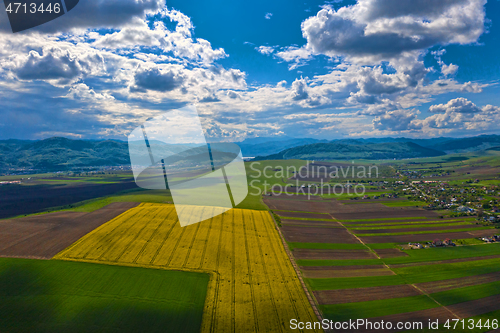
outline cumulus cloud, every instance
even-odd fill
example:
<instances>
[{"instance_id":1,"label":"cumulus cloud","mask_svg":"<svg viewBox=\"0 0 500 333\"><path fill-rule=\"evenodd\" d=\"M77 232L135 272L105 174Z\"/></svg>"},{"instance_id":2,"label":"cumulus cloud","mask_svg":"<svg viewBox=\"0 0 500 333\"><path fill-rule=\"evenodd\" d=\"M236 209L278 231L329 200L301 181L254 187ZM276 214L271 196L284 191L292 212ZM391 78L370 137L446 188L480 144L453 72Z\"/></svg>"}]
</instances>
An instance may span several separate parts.
<instances>
[{"instance_id":1,"label":"cumulus cloud","mask_svg":"<svg viewBox=\"0 0 500 333\"><path fill-rule=\"evenodd\" d=\"M433 114L422 119L418 119L419 112L414 110L400 109L389 111L373 120L373 129L388 132L405 132L418 130L424 133L432 135L447 133L454 131L467 130L474 131L485 130L490 131L495 129L500 118L500 108L492 105L487 105L483 107L479 107L472 102L464 98L456 98L444 104L439 104L431 106L428 110Z\"/></svg>"},{"instance_id":2,"label":"cumulus cloud","mask_svg":"<svg viewBox=\"0 0 500 333\"><path fill-rule=\"evenodd\" d=\"M144 18L149 13L156 12L165 6L165 0L88 0L84 1L80 1L75 8L57 19L31 29L25 33L30 34L40 32L45 33L66 32L72 29L112 28L119 28L133 24L137 18ZM0 26L0 31L12 32L10 28L5 20L0 20L4 22Z\"/></svg>"},{"instance_id":3,"label":"cumulus cloud","mask_svg":"<svg viewBox=\"0 0 500 333\"><path fill-rule=\"evenodd\" d=\"M404 131L420 129L421 127L416 120L417 120L417 112L414 110L396 110L387 112L384 116L376 117L373 121L373 126L376 130L387 131Z\"/></svg>"},{"instance_id":4,"label":"cumulus cloud","mask_svg":"<svg viewBox=\"0 0 500 333\"><path fill-rule=\"evenodd\" d=\"M157 68L147 69L148 70L139 71L134 75L135 87L137 89L147 89L151 90L164 92L173 90L180 87L184 81L184 77L181 71L177 70L179 69L171 68L161 71Z\"/></svg>"},{"instance_id":5,"label":"cumulus cloud","mask_svg":"<svg viewBox=\"0 0 500 333\"><path fill-rule=\"evenodd\" d=\"M429 108L429 112L434 113L467 113L471 114L481 112L482 110L470 101L464 98L458 98L451 100L445 104L434 105Z\"/></svg>"},{"instance_id":6,"label":"cumulus cloud","mask_svg":"<svg viewBox=\"0 0 500 333\"><path fill-rule=\"evenodd\" d=\"M268 46L260 46L255 48L258 52L265 55L269 55L273 53L275 49L274 47Z\"/></svg>"},{"instance_id":7,"label":"cumulus cloud","mask_svg":"<svg viewBox=\"0 0 500 333\"><path fill-rule=\"evenodd\" d=\"M272 18L273 14L274 13L266 13L265 15L265 19L270 20Z\"/></svg>"},{"instance_id":8,"label":"cumulus cloud","mask_svg":"<svg viewBox=\"0 0 500 333\"><path fill-rule=\"evenodd\" d=\"M451 0L441 1L419 0L359 0L355 5L343 7L337 10L330 8L325 8L318 12L316 16L310 17L302 23L302 32L307 41L307 46L315 52L332 56L342 56L354 62L377 63L383 60L391 60L412 53L422 51L435 45L466 44L475 42L484 31L485 12L484 7L486 0Z\"/></svg>"},{"instance_id":9,"label":"cumulus cloud","mask_svg":"<svg viewBox=\"0 0 500 333\"><path fill-rule=\"evenodd\" d=\"M5 63L5 67L9 68L20 80L46 80L54 82L54 84L67 84L87 74L98 74L104 71L103 58L97 53L92 52L81 54L74 54L67 50L63 50L59 48L45 48L39 53L33 50L29 52L26 56L23 55L15 57L10 61Z\"/></svg>"}]
</instances>

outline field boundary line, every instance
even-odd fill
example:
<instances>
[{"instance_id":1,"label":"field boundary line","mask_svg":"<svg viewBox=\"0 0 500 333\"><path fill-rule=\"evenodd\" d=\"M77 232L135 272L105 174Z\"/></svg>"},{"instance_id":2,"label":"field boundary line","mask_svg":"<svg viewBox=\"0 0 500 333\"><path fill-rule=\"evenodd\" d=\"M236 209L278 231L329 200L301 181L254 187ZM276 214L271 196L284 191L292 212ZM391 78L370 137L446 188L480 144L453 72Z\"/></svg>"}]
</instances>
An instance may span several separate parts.
<instances>
[{"instance_id":1,"label":"field boundary line","mask_svg":"<svg viewBox=\"0 0 500 333\"><path fill-rule=\"evenodd\" d=\"M280 316L276 306L276 302L271 285L269 282L271 280L268 273L262 249L262 244L260 240L259 241L259 236L257 227L255 219L252 218L253 226L255 232L255 236L257 241L257 247L260 258L261 261L263 266L262 266L266 282L268 282L266 284L269 290L269 293L271 302L274 312L276 318L280 318ZM282 329L279 330L282 331Z\"/></svg>"},{"instance_id":2,"label":"field boundary line","mask_svg":"<svg viewBox=\"0 0 500 333\"><path fill-rule=\"evenodd\" d=\"M414 284L408 284L416 290L423 295L424 295L441 307L447 311L455 317L459 319L463 319L461 317L456 314L448 308L440 303L429 294ZM341 225L345 227L347 231L357 239L373 253L377 256L377 258L381 260L384 266L392 272L394 273L394 275L398 276L391 268L385 262L376 252L376 251L372 249L367 245L358 237L354 234L346 227L340 222L339 222Z\"/></svg>"},{"instance_id":3,"label":"field boundary line","mask_svg":"<svg viewBox=\"0 0 500 333\"><path fill-rule=\"evenodd\" d=\"M284 268L286 271L286 267L282 267L282 264L280 263L278 251L280 250L276 250L276 246L275 242L271 239L270 246L270 247L276 260L278 269L280 273L283 280L284 281L286 281L286 277L285 275ZM287 283L285 283L284 288L287 292L287 294L297 319L299 316L299 312L296 305L293 301L293 298L292 293L293 293ZM268 231L271 236L272 234L272 227L267 225L267 223L264 223L265 230ZM265 219L263 215L266 214L261 212L260 214L263 218L264 222L266 220ZM253 211L252 214L256 214ZM270 231L268 230L271 229ZM286 259L285 262L286 264Z\"/></svg>"},{"instance_id":4,"label":"field boundary line","mask_svg":"<svg viewBox=\"0 0 500 333\"><path fill-rule=\"evenodd\" d=\"M313 310L319 321L323 321L325 319L322 314L319 310L316 299L312 296L307 287L301 275L301 273L297 265L282 233L273 215L268 210L268 213L271 217L276 229L277 230L286 253L291 263L300 282L308 300ZM329 330L323 330L326 332L332 332Z\"/></svg>"},{"instance_id":5,"label":"field boundary line","mask_svg":"<svg viewBox=\"0 0 500 333\"><path fill-rule=\"evenodd\" d=\"M135 264L140 257L147 247L147 246L154 237L159 229L164 225L167 220L168 222L168 217L170 216L171 212L169 212L169 213L165 219L161 222L151 235L150 237L138 253L133 261Z\"/></svg>"},{"instance_id":6,"label":"field boundary line","mask_svg":"<svg viewBox=\"0 0 500 333\"><path fill-rule=\"evenodd\" d=\"M243 233L245 241L245 245L246 257L248 272L250 288L250 293L251 295L253 312L255 327L255 332L259 332L259 325L257 315L257 311L255 301L255 294L253 286L252 272L251 269L252 265L250 260L249 241L248 243L247 232L247 225L245 221L245 212L246 211L242 210L242 215Z\"/></svg>"},{"instance_id":7,"label":"field boundary line","mask_svg":"<svg viewBox=\"0 0 500 333\"><path fill-rule=\"evenodd\" d=\"M411 284L411 286L421 293L426 296L451 314L458 319L461 320L462 318L456 314L450 309L446 306L444 306L429 294L414 284Z\"/></svg>"}]
</instances>

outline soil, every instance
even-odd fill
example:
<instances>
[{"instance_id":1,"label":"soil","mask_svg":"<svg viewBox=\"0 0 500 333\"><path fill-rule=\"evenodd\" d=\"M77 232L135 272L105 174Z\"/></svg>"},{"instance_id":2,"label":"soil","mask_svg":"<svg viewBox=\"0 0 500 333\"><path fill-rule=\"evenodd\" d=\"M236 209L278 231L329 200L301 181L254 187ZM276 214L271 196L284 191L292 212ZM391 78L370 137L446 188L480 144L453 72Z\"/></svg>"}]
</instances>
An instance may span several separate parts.
<instances>
[{"instance_id":1,"label":"soil","mask_svg":"<svg viewBox=\"0 0 500 333\"><path fill-rule=\"evenodd\" d=\"M361 277L378 276L382 276L395 275L392 271L386 268L379 268L375 269L361 269L339 270L303 270L303 276L307 278L342 278Z\"/></svg>"},{"instance_id":2,"label":"soil","mask_svg":"<svg viewBox=\"0 0 500 333\"><path fill-rule=\"evenodd\" d=\"M418 288L423 290L428 293L433 293L450 290L457 288L465 287L488 283L498 281L500 280L500 272L496 272L485 274L445 280L430 282L416 284Z\"/></svg>"},{"instance_id":3,"label":"soil","mask_svg":"<svg viewBox=\"0 0 500 333\"><path fill-rule=\"evenodd\" d=\"M282 231L284 235L286 240L290 242L299 242L322 243L346 243L353 244L360 242L345 229L337 228L304 227L288 226L283 226Z\"/></svg>"},{"instance_id":4,"label":"soil","mask_svg":"<svg viewBox=\"0 0 500 333\"><path fill-rule=\"evenodd\" d=\"M49 259L91 231L126 211L138 205L138 203L130 203L123 202L119 203L113 203L103 208L91 213L62 212L52 213L16 219L6 220L0 221L0 256L12 257L40 258Z\"/></svg>"},{"instance_id":5,"label":"soil","mask_svg":"<svg viewBox=\"0 0 500 333\"><path fill-rule=\"evenodd\" d=\"M377 249L375 251L380 258L385 259L383 258L388 258L403 257L408 256L408 254L398 249Z\"/></svg>"},{"instance_id":6,"label":"soil","mask_svg":"<svg viewBox=\"0 0 500 333\"><path fill-rule=\"evenodd\" d=\"M330 215L326 214L308 213L289 212L283 211L274 211L275 213L281 217L292 218L298 218L319 219L328 219L333 220L333 219Z\"/></svg>"},{"instance_id":7,"label":"soil","mask_svg":"<svg viewBox=\"0 0 500 333\"><path fill-rule=\"evenodd\" d=\"M313 259L334 260L338 260L351 259L349 260L358 259L376 259L376 257L373 253L366 250L327 250L305 249L294 249L293 254L296 259Z\"/></svg>"},{"instance_id":8,"label":"soil","mask_svg":"<svg viewBox=\"0 0 500 333\"><path fill-rule=\"evenodd\" d=\"M362 302L395 298L417 296L422 294L416 289L409 285L395 285L393 286L388 286L364 288L346 289L333 290L313 291L319 304L338 304L356 302Z\"/></svg>"},{"instance_id":9,"label":"soil","mask_svg":"<svg viewBox=\"0 0 500 333\"><path fill-rule=\"evenodd\" d=\"M273 210L287 210L292 211L317 212L324 213L332 211L335 206L339 205L330 201L318 200L297 200L275 199L277 198L270 199L270 197L265 197L263 200L268 207Z\"/></svg>"}]
</instances>

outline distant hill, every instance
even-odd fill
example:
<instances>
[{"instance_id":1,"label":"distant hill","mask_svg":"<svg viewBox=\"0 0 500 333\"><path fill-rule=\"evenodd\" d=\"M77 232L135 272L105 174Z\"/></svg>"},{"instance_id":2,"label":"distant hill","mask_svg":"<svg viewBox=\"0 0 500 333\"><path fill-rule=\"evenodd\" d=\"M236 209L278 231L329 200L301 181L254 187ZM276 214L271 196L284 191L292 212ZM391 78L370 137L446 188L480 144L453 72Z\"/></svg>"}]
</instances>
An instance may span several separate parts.
<instances>
[{"instance_id":1,"label":"distant hill","mask_svg":"<svg viewBox=\"0 0 500 333\"><path fill-rule=\"evenodd\" d=\"M251 157L267 155L278 153L283 150L290 148L309 144L318 143L327 143L329 140L322 140L307 138L274 137L272 138L258 138L246 139L245 141L237 143L240 147L242 151L243 157Z\"/></svg>"},{"instance_id":2,"label":"distant hill","mask_svg":"<svg viewBox=\"0 0 500 333\"><path fill-rule=\"evenodd\" d=\"M399 138L370 138L329 140L321 140L309 138L273 137L265 138L251 138L239 143L244 157L259 157L259 159L288 159L292 158L313 159L395 159L426 157L442 155L446 153L471 152L492 149L497 149L500 145L500 135L484 135L475 137L463 138L443 138L421 139ZM52 171L66 170L80 167L129 165L128 143L124 141L112 140L77 140L59 137L36 141L30 140L0 140L0 171L12 168L25 168ZM173 149L178 147L169 147Z\"/></svg>"},{"instance_id":3,"label":"distant hill","mask_svg":"<svg viewBox=\"0 0 500 333\"><path fill-rule=\"evenodd\" d=\"M114 165L125 165L130 163L128 151L128 146L126 142L112 141L108 140L102 141L98 141L76 140L58 137L38 141L24 141L10 140L0 141L0 169L15 168L27 168L49 170L64 170L79 167Z\"/></svg>"},{"instance_id":4,"label":"distant hill","mask_svg":"<svg viewBox=\"0 0 500 333\"><path fill-rule=\"evenodd\" d=\"M343 139L331 140L322 140L307 138L274 137L262 138L252 138L238 143L242 150L244 156L248 157L265 156L278 153L289 148L297 147L317 143L331 143L353 145L358 145L392 143L414 143L420 146L429 148L449 153L457 153L477 151L488 149L500 145L500 135L483 135L481 136L462 138L452 138L442 137L426 139L417 139L401 137L397 138L390 137L376 138Z\"/></svg>"},{"instance_id":5,"label":"distant hill","mask_svg":"<svg viewBox=\"0 0 500 333\"><path fill-rule=\"evenodd\" d=\"M319 143L286 149L279 153L256 158L259 160L284 159L305 159L316 160L335 159L339 160L360 159L400 159L411 158L430 157L446 155L446 153L441 151L421 146L411 142L389 142L391 143L356 144L334 143Z\"/></svg>"},{"instance_id":6,"label":"distant hill","mask_svg":"<svg viewBox=\"0 0 500 333\"><path fill-rule=\"evenodd\" d=\"M482 135L484 136L470 137L466 138L450 139L440 143L434 145L434 149L443 150L450 153L456 153L476 151L488 149L494 147L500 146L500 136L496 135Z\"/></svg>"}]
</instances>

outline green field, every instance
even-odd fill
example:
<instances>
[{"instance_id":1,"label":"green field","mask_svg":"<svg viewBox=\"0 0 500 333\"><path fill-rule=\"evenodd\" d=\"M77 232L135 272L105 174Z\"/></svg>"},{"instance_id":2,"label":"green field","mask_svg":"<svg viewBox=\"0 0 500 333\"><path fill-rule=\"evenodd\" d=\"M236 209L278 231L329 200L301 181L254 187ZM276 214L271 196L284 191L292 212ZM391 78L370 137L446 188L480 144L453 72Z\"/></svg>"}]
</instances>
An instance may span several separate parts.
<instances>
[{"instance_id":1,"label":"green field","mask_svg":"<svg viewBox=\"0 0 500 333\"><path fill-rule=\"evenodd\" d=\"M426 234L442 233L457 232L463 232L479 230L483 230L490 229L495 230L494 228L490 227L477 227L475 228L451 229L441 230L416 231L408 232L384 233L368 233L358 234L356 235L365 237L372 236L388 236L405 235ZM496 233L493 230L492 233Z\"/></svg>"},{"instance_id":2,"label":"green field","mask_svg":"<svg viewBox=\"0 0 500 333\"><path fill-rule=\"evenodd\" d=\"M93 264L51 260L37 260L0 258L0 332L151 332L200 332L202 316L209 278L209 274Z\"/></svg>"},{"instance_id":3,"label":"green field","mask_svg":"<svg viewBox=\"0 0 500 333\"><path fill-rule=\"evenodd\" d=\"M369 318L395 314L429 309L438 307L439 305L423 294L422 296L418 296L371 301L363 302L338 304L332 305L322 305L320 306L326 318L338 321L353 320L364 318Z\"/></svg>"},{"instance_id":4,"label":"green field","mask_svg":"<svg viewBox=\"0 0 500 333\"><path fill-rule=\"evenodd\" d=\"M462 225L471 225L471 223L467 222L459 222L455 223L435 223L430 225L426 224L420 224L416 223L399 225L395 225L387 226L388 225L380 226L373 226L375 227L367 226L359 226L353 227L347 226L348 228L354 232L356 232L356 230L371 230L394 229L417 228L437 227L436 228L440 227L444 227Z\"/></svg>"}]
</instances>

